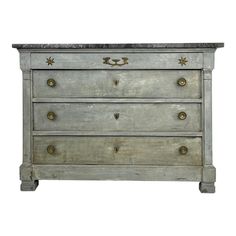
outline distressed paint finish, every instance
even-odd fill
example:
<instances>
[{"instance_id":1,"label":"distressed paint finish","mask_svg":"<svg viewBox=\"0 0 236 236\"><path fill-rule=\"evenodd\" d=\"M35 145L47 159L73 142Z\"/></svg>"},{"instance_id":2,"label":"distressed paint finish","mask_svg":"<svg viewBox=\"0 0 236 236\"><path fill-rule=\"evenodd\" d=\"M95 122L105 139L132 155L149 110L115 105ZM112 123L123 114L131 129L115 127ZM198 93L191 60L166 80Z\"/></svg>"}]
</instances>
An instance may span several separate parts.
<instances>
[{"instance_id":1,"label":"distressed paint finish","mask_svg":"<svg viewBox=\"0 0 236 236\"><path fill-rule=\"evenodd\" d=\"M57 179L68 180L72 179L79 180L124 180L159 181L201 181L202 167L200 166L165 166L143 165L34 165L34 178L38 179L57 180Z\"/></svg>"},{"instance_id":2,"label":"distressed paint finish","mask_svg":"<svg viewBox=\"0 0 236 236\"><path fill-rule=\"evenodd\" d=\"M32 118L33 120L32 109L32 80L30 66L30 53L26 52L20 54L20 67L22 71L23 79L23 145L23 162L21 166L20 167L20 178L22 182L20 186L22 191L31 191L36 189L38 185L38 181L33 178L32 155L32 138L32 127L33 123Z\"/></svg>"},{"instance_id":3,"label":"distressed paint finish","mask_svg":"<svg viewBox=\"0 0 236 236\"><path fill-rule=\"evenodd\" d=\"M201 107L200 104L102 104L66 103L61 103L57 104L51 103L34 103L34 130L57 130L66 131L70 130L89 131L128 131L132 132L143 131L201 131L200 112ZM57 115L55 120L50 120L46 117L48 112L53 112ZM185 120L181 120L178 118L178 114L183 111L187 114L187 118ZM119 119L115 118L115 113L119 114Z\"/></svg>"},{"instance_id":4,"label":"distressed paint finish","mask_svg":"<svg viewBox=\"0 0 236 236\"><path fill-rule=\"evenodd\" d=\"M32 191L36 189L40 179L117 180L153 180L200 181L199 188L202 193L215 193L216 170L212 162L212 91L212 71L214 67L214 53L217 47L224 47L223 43L188 43L186 44L35 44L16 44L12 46L18 48L20 53L20 64L23 75L24 116L23 125L24 130L23 135L23 163L20 168L21 190L26 191ZM113 66L104 64L104 56L119 60L123 57L128 57L128 64L121 66ZM45 119L48 109L55 109L57 116L56 121L49 121ZM176 87L176 81L179 76L187 78L187 87ZM56 154L49 157L46 151L47 144L53 144L56 148ZM180 156L177 150L180 145L184 145L189 148L187 156ZM46 84L48 77L53 77L58 85L54 88L49 88ZM177 114L184 109L187 111L187 119L183 121L178 120ZM54 63L47 65L46 58L54 58ZM186 66L178 63L182 56L182 61L187 60ZM114 119L114 113L119 113L119 119Z\"/></svg>"},{"instance_id":5,"label":"distressed paint finish","mask_svg":"<svg viewBox=\"0 0 236 236\"><path fill-rule=\"evenodd\" d=\"M134 165L183 165L191 165L195 166L202 165L201 138L186 138L178 137L174 138L170 137L96 137L61 137L48 136L44 137L34 137L34 163L37 164L116 164L123 165L127 164ZM185 146L189 149L187 155L180 155L179 150L180 146ZM53 145L55 148L55 153L51 154L47 152L48 145Z\"/></svg>"},{"instance_id":6,"label":"distressed paint finish","mask_svg":"<svg viewBox=\"0 0 236 236\"><path fill-rule=\"evenodd\" d=\"M33 89L35 98L61 98L88 97L103 97L112 98L116 97L143 98L201 98L201 81L200 70L122 70L124 71L116 70L93 70L89 71L85 70L52 70L48 71L44 70L35 70L33 73ZM54 79L56 83L56 87L51 87L47 85L47 79ZM182 87L177 84L178 79L185 78L187 83L186 85Z\"/></svg>"},{"instance_id":7,"label":"distressed paint finish","mask_svg":"<svg viewBox=\"0 0 236 236\"><path fill-rule=\"evenodd\" d=\"M158 53L160 54L152 53L115 53L117 54L109 53L31 53L31 65L32 69L106 69L110 70L117 69L115 70L138 69L201 69L203 66L203 53ZM124 57L128 58L128 64L121 66L113 66L105 64L103 58L107 58L105 57L109 57L112 59L118 59L122 60ZM55 63L52 65L48 65L46 62L46 58L54 58ZM187 58L188 62L184 65L179 64L180 57Z\"/></svg>"}]
</instances>

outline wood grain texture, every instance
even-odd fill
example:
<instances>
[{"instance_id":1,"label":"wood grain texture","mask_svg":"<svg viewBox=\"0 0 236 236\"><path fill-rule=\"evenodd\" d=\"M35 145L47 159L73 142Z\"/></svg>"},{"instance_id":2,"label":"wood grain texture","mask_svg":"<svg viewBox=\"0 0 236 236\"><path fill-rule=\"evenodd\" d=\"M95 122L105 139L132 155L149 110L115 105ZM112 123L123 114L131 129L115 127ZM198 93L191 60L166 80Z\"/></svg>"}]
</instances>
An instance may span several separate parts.
<instances>
[{"instance_id":1,"label":"wood grain texture","mask_svg":"<svg viewBox=\"0 0 236 236\"><path fill-rule=\"evenodd\" d=\"M203 133L201 132L188 132L190 131L184 132L173 132L175 131L169 132L158 132L160 131L152 132L148 132L136 131L132 132L126 131L113 132L109 131L33 131L32 134L34 136L52 136L50 135L59 136L110 136L123 136L142 137L202 137Z\"/></svg>"},{"instance_id":2,"label":"wood grain texture","mask_svg":"<svg viewBox=\"0 0 236 236\"><path fill-rule=\"evenodd\" d=\"M110 70L117 69L115 70L138 69L203 69L203 53L111 53L107 53L31 53L31 68L34 69L105 69ZM105 57L109 57L112 59L120 59L124 57L128 57L128 64L121 66L111 66L103 63L103 58L107 58ZM179 60L181 57L186 58L188 62L183 66L179 64ZM46 60L50 57L55 59L53 65L47 65Z\"/></svg>"},{"instance_id":3,"label":"wood grain texture","mask_svg":"<svg viewBox=\"0 0 236 236\"><path fill-rule=\"evenodd\" d=\"M68 130L91 131L171 131L201 131L200 114L200 110L201 106L198 104L92 104L94 103L89 104L65 103L61 104L45 103L40 104L36 103L34 105L34 130L55 130L64 131ZM50 110L56 114L56 118L54 121L48 120L47 115ZM182 111L186 112L187 116L186 120L178 120L178 113ZM116 120L114 116L115 113L119 113L119 118Z\"/></svg>"},{"instance_id":4,"label":"wood grain texture","mask_svg":"<svg viewBox=\"0 0 236 236\"><path fill-rule=\"evenodd\" d=\"M201 79L199 70L127 70L123 71L115 70L110 71L104 70L72 70L74 71L66 70L37 70L33 72L33 89L35 98L59 98L90 97L117 98L115 97L140 98L201 98ZM177 84L178 78L185 78L187 82L186 86L182 87ZM48 79L53 79L57 82L55 87L50 87L46 84Z\"/></svg>"},{"instance_id":5,"label":"wood grain texture","mask_svg":"<svg viewBox=\"0 0 236 236\"><path fill-rule=\"evenodd\" d=\"M137 103L142 104L161 103L202 103L202 98L197 99L181 98L34 98L33 97L32 102L37 103L120 103L118 104L127 103Z\"/></svg>"},{"instance_id":6,"label":"wood grain texture","mask_svg":"<svg viewBox=\"0 0 236 236\"><path fill-rule=\"evenodd\" d=\"M34 163L39 164L116 164L123 165L127 164L136 165L134 164L143 165L191 165L196 166L202 164L201 151L201 138L163 137L96 137L52 137L34 137ZM180 155L179 150L180 146L185 146L189 149L187 155ZM55 148L55 153L49 154L47 150L48 145L53 145Z\"/></svg>"},{"instance_id":7,"label":"wood grain texture","mask_svg":"<svg viewBox=\"0 0 236 236\"><path fill-rule=\"evenodd\" d=\"M34 165L33 170L34 178L39 179L56 180L60 179L65 180L125 180L127 180L158 181L201 181L201 176L202 166L142 166L123 165L125 166L111 165Z\"/></svg>"}]
</instances>

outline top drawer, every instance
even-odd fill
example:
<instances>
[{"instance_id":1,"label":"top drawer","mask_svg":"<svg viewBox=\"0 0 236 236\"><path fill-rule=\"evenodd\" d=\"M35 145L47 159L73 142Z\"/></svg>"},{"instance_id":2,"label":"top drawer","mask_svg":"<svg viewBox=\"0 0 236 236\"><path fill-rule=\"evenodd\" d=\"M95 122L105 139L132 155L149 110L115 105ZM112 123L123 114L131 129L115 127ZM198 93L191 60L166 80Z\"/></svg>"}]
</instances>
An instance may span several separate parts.
<instances>
[{"instance_id":1,"label":"top drawer","mask_svg":"<svg viewBox=\"0 0 236 236\"><path fill-rule=\"evenodd\" d=\"M69 53L66 52L62 53L31 53L31 68L34 69L201 69L203 66L203 53Z\"/></svg>"}]
</instances>

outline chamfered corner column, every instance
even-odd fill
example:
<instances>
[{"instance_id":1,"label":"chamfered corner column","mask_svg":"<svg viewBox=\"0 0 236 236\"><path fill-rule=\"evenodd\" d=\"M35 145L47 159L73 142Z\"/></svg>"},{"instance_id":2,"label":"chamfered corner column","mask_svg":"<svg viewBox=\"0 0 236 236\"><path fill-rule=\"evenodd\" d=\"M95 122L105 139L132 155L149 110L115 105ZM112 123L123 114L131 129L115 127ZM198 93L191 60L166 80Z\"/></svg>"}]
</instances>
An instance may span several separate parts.
<instances>
[{"instance_id":1,"label":"chamfered corner column","mask_svg":"<svg viewBox=\"0 0 236 236\"><path fill-rule=\"evenodd\" d=\"M199 184L199 189L201 193L215 193L216 170L213 165L212 158L212 71L214 67L214 51L212 52L204 53L204 68L202 71L202 94L203 98L202 109L202 127L203 131L202 144L202 153L203 159L202 174L202 178Z\"/></svg>"},{"instance_id":2,"label":"chamfered corner column","mask_svg":"<svg viewBox=\"0 0 236 236\"><path fill-rule=\"evenodd\" d=\"M23 52L19 51L20 55L20 67L22 71L23 79L23 162L20 168L20 175L21 185L20 189L23 191L33 191L37 188L38 184L38 180L35 180L34 178L32 162L32 147L33 143L32 134L33 121L32 112L32 79L30 65L30 52Z\"/></svg>"}]
</instances>

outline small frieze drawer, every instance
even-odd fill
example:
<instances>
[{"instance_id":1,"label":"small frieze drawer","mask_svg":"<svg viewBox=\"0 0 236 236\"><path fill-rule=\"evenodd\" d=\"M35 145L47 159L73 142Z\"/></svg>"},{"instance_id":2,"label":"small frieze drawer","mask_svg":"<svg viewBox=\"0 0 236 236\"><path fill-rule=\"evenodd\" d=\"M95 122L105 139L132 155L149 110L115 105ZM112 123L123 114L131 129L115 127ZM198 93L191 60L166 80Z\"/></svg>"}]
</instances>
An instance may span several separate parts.
<instances>
[{"instance_id":1,"label":"small frieze drawer","mask_svg":"<svg viewBox=\"0 0 236 236\"><path fill-rule=\"evenodd\" d=\"M117 98L122 97L131 98L135 97L144 98L201 98L201 74L200 70L124 70L120 71L116 70L108 71L110 70L33 70L33 94L35 98L45 98L92 97L96 97Z\"/></svg>"},{"instance_id":2,"label":"small frieze drawer","mask_svg":"<svg viewBox=\"0 0 236 236\"><path fill-rule=\"evenodd\" d=\"M202 164L201 143L201 138L183 137L104 137L91 137L45 136L40 137L34 137L34 141L33 162L36 164L107 164L130 165L134 164L143 165L167 165L171 166L178 165L187 165L198 166Z\"/></svg>"},{"instance_id":3,"label":"small frieze drawer","mask_svg":"<svg viewBox=\"0 0 236 236\"><path fill-rule=\"evenodd\" d=\"M199 69L203 68L203 53L137 53L84 53L83 52L77 53L71 53L67 52L63 53L38 53L36 52L31 54L31 68L34 69Z\"/></svg>"},{"instance_id":4,"label":"small frieze drawer","mask_svg":"<svg viewBox=\"0 0 236 236\"><path fill-rule=\"evenodd\" d=\"M111 131L165 131L194 131L201 131L201 104L185 104L178 103L170 104L166 103L160 104L139 104L127 103L123 104L115 103L114 104L108 103L34 103L34 130L49 131Z\"/></svg>"}]
</instances>

